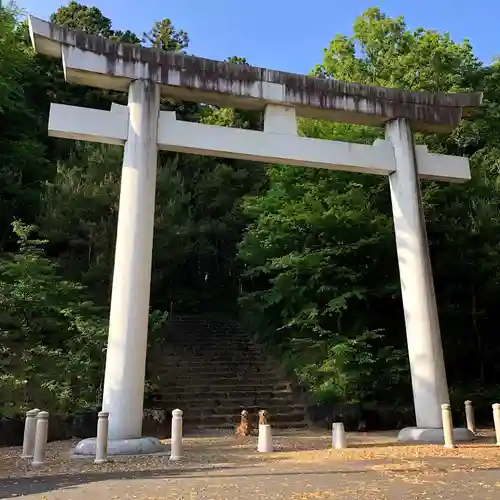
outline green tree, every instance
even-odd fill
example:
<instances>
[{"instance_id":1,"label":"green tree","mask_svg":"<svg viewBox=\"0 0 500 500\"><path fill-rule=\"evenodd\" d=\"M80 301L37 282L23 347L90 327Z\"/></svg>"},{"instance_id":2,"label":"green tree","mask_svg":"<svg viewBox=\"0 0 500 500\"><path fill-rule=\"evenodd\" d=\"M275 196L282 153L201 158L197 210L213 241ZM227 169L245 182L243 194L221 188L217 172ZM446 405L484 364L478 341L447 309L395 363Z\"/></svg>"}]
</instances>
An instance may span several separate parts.
<instances>
[{"instance_id":1,"label":"green tree","mask_svg":"<svg viewBox=\"0 0 500 500\"><path fill-rule=\"evenodd\" d=\"M0 10L0 174L2 181L0 185L0 250L8 243L12 235L10 225L14 216L21 217L31 221L39 206L40 183L51 170L45 159L45 148L38 138L44 121L30 101L30 82L25 80L33 75L31 67L35 64L33 53L24 44L17 11L7 8Z\"/></svg>"},{"instance_id":2,"label":"green tree","mask_svg":"<svg viewBox=\"0 0 500 500\"><path fill-rule=\"evenodd\" d=\"M319 76L331 77L345 81L350 81L416 90L440 92L467 90L468 79L480 69L481 64L473 54L471 44L465 39L461 45L454 42L447 33L442 35L435 31L421 28L411 31L407 29L403 17L389 18L377 8L370 8L357 18L354 24L352 37L337 35L325 50L323 63L314 68Z\"/></svg>"},{"instance_id":3,"label":"green tree","mask_svg":"<svg viewBox=\"0 0 500 500\"><path fill-rule=\"evenodd\" d=\"M104 36L109 38L113 33L111 20L102 14L102 12L96 7L90 7L79 3L74 0L71 0L67 6L60 7L50 18L51 22L61 25L65 25L69 28L85 31L91 34Z\"/></svg>"},{"instance_id":4,"label":"green tree","mask_svg":"<svg viewBox=\"0 0 500 500\"><path fill-rule=\"evenodd\" d=\"M176 29L173 25L170 19L166 18L161 21L156 22L153 27L149 32L143 34L143 41L151 46L162 50L176 52L183 50L189 45L189 36L185 31Z\"/></svg>"},{"instance_id":5,"label":"green tree","mask_svg":"<svg viewBox=\"0 0 500 500\"><path fill-rule=\"evenodd\" d=\"M136 34L129 30L124 31L120 30L114 30L112 35L110 35L110 39L125 43L136 44L141 44L141 40Z\"/></svg>"},{"instance_id":6,"label":"green tree","mask_svg":"<svg viewBox=\"0 0 500 500\"><path fill-rule=\"evenodd\" d=\"M231 64L239 64L247 66L249 66L249 64L246 58L244 57L235 56L231 56L224 61Z\"/></svg>"},{"instance_id":7,"label":"green tree","mask_svg":"<svg viewBox=\"0 0 500 500\"><path fill-rule=\"evenodd\" d=\"M53 412L67 412L75 408L89 406L98 402L100 391L107 323L104 312L93 304L82 285L76 282L65 280L59 273L58 266L45 256L41 247L46 241L30 238L36 227L14 222L13 229L18 239L19 250L15 253L2 255L0 262L0 335L2 342L0 361L0 391L1 399L0 414L14 415L34 406L46 408Z\"/></svg>"},{"instance_id":8,"label":"green tree","mask_svg":"<svg viewBox=\"0 0 500 500\"><path fill-rule=\"evenodd\" d=\"M270 338L291 361L292 367L320 399L350 400L364 398L384 400L388 385L392 388L391 397L411 401L406 359L401 354L406 350L403 319L387 182L374 176L274 167L269 170L269 186L265 195L247 200L247 212L256 218L242 241L240 255L246 267L244 292L241 301L243 310L260 328L275 331ZM498 251L493 235L497 229L498 172L492 167L498 159L497 146L483 139L482 131L497 121L499 96L495 70L484 71L467 41L457 45L448 35L425 29L408 30L402 18L391 19L373 7L355 20L352 37L337 35L325 51L323 63L315 68L317 76L413 90L450 91L489 88L487 107L448 137L416 136L437 152L470 155L475 179L465 187L425 182L423 192L447 365L452 385L462 383L465 357L475 351L474 376L486 383L485 345L481 342L488 336L491 293L498 288ZM301 119L300 133L313 137L369 143L383 134L379 129Z\"/></svg>"}]
</instances>

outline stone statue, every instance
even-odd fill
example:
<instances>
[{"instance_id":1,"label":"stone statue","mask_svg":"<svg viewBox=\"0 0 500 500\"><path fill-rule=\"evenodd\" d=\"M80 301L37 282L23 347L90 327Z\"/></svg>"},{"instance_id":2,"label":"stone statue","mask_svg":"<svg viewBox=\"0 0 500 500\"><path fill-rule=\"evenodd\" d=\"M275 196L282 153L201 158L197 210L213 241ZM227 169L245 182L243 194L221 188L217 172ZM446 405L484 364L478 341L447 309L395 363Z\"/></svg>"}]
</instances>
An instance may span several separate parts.
<instances>
[{"instance_id":1,"label":"stone statue","mask_svg":"<svg viewBox=\"0 0 500 500\"><path fill-rule=\"evenodd\" d=\"M269 423L269 415L267 410L260 410L259 413L259 425L268 425Z\"/></svg>"},{"instance_id":2,"label":"stone statue","mask_svg":"<svg viewBox=\"0 0 500 500\"><path fill-rule=\"evenodd\" d=\"M246 409L241 412L241 419L239 424L236 429L236 435L239 436L248 436L252 434L253 428L249 413Z\"/></svg>"}]
</instances>

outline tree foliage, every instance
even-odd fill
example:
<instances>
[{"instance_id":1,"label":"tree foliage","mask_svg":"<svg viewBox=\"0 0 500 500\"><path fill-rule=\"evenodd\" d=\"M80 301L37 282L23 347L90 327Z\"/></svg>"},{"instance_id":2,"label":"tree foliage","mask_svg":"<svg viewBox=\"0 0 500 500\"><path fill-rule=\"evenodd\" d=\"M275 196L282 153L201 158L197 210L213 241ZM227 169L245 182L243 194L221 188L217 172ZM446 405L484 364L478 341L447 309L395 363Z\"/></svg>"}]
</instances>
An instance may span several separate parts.
<instances>
[{"instance_id":1,"label":"tree foliage","mask_svg":"<svg viewBox=\"0 0 500 500\"><path fill-rule=\"evenodd\" d=\"M240 304L258 328L273 332L272 339L302 380L307 383L319 399L354 400L383 400L388 386L392 388L391 399L411 401L403 319L387 182L373 176L272 167L269 171L269 188L263 196L247 200L247 209L255 218L240 246L240 255L246 264L245 291ZM402 18L391 19L373 7L355 20L352 36L337 35L325 51L323 62L314 69L318 76L412 90L445 91L486 90L487 106L448 137L416 136L437 152L471 155L473 181L462 186L425 182L423 193L447 366L451 383L456 387L465 382L464 363L474 355L467 372L471 385L479 382L483 387L497 374L491 357L498 351L490 321L496 316L491 300L498 285L498 247L495 234L498 230L498 158L497 136L486 139L498 113L497 67L484 68L474 55L468 41L458 45L447 35L424 29L408 30ZM302 135L371 144L382 132L367 127L302 120L300 126Z\"/></svg>"},{"instance_id":2,"label":"tree foliage","mask_svg":"<svg viewBox=\"0 0 500 500\"><path fill-rule=\"evenodd\" d=\"M167 314L182 312L217 312L241 315L320 401L384 401L409 403L411 396L390 199L386 180L376 176L271 165L161 152L157 180L150 332L160 332ZM126 94L65 83L60 62L37 55L31 49L26 24L16 11L0 9L0 312L1 353L0 389L1 413L15 414L32 405L63 413L99 402L116 232L122 148L48 138L46 131L50 101L108 110L111 102L126 103ZM500 292L500 259L497 235L500 231L500 63L484 66L475 56L468 41L457 43L448 35L421 28L409 30L402 18L390 18L374 7L355 19L352 35L336 35L313 71L317 76L414 90L443 91L484 90L485 105L448 137L417 134L416 141L427 144L432 151L470 156L473 180L461 186L423 182L423 196L448 375L454 392L470 383L484 391L495 390L500 346L496 333L498 318L495 298ZM53 14L52 21L97 35L171 51L187 50L190 36L165 17L141 37L122 26L120 30L96 7L71 1ZM262 113L163 99L161 108L175 110L180 119L222 126L262 130ZM370 144L384 132L380 129L300 118L299 131L304 136ZM225 62L248 65L246 58L232 55Z\"/></svg>"},{"instance_id":3,"label":"tree foliage","mask_svg":"<svg viewBox=\"0 0 500 500\"><path fill-rule=\"evenodd\" d=\"M98 35L105 37L109 37L114 34L111 21L108 17L104 16L100 10L96 7L88 6L79 3L74 0L71 0L67 6L60 7L51 17L51 22L61 25L67 26L69 28L85 31L91 34Z\"/></svg>"},{"instance_id":4,"label":"tree foliage","mask_svg":"<svg viewBox=\"0 0 500 500\"><path fill-rule=\"evenodd\" d=\"M8 415L35 405L65 411L94 404L100 391L101 380L97 374L101 373L104 356L107 320L102 310L94 305L81 284L63 278L56 264L45 256L41 247L46 241L31 238L36 227L15 221L13 227L19 246L17 253L3 255L0 261L0 334L2 342L0 365L0 411Z\"/></svg>"},{"instance_id":5,"label":"tree foliage","mask_svg":"<svg viewBox=\"0 0 500 500\"><path fill-rule=\"evenodd\" d=\"M143 40L148 43L153 47L167 51L178 52L189 46L189 38L187 33L182 30L178 30L172 25L171 20L167 18L161 21L155 23L152 29L148 33L144 33Z\"/></svg>"}]
</instances>

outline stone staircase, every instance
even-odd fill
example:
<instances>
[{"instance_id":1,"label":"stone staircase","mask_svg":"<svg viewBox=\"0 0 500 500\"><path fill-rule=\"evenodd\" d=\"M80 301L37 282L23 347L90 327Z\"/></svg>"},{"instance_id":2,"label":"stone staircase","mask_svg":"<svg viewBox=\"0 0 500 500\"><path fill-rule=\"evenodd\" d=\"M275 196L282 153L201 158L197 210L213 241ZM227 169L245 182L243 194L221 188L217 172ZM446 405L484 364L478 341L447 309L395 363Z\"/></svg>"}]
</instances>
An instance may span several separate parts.
<instances>
[{"instance_id":1,"label":"stone staircase","mask_svg":"<svg viewBox=\"0 0 500 500\"><path fill-rule=\"evenodd\" d=\"M218 429L231 429L238 423L241 410L246 409L252 413L256 424L258 409L268 409L274 428L297 428L307 426L306 409L292 389L292 384L284 379L279 365L269 359L236 322L193 316L181 316L170 320L161 343L148 357L148 374L155 387L152 404L155 409L170 412L177 407L184 411L184 430L195 432Z\"/></svg>"}]
</instances>

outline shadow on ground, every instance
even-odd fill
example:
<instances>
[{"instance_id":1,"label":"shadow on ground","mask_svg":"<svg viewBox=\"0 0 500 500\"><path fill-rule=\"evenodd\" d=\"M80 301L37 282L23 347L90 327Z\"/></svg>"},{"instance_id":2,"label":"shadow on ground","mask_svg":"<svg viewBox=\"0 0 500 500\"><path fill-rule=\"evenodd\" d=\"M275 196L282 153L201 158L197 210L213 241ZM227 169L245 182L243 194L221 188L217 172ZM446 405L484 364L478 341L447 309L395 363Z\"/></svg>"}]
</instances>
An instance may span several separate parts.
<instances>
[{"instance_id":1,"label":"shadow on ground","mask_svg":"<svg viewBox=\"0 0 500 500\"><path fill-rule=\"evenodd\" d=\"M392 434L377 435L361 433L349 436L349 448L345 450L331 450L331 438L327 435L308 434L296 435L276 435L274 441L276 453L268 455L256 453L257 438L214 437L186 438L184 444L184 459L180 462L171 462L164 456L115 457L103 466L97 466L89 459L70 460L69 455L73 442L49 443L46 465L39 469L33 469L27 462L20 459L20 448L0 449L0 499L42 494L59 490L78 490L78 487L96 483L109 482L104 488L116 487L119 482L128 482L134 489L148 480L179 480L188 488L190 480L203 480L230 478L244 481L248 478L266 482L273 477L290 478L308 477L312 483L330 475L334 481L347 473L352 480L371 481L404 475L410 478L422 473L443 474L459 470L500 471L500 448L487 444L483 437L479 442L462 446L454 450L446 450L441 446L410 445L397 442Z\"/></svg>"},{"instance_id":2,"label":"shadow on ground","mask_svg":"<svg viewBox=\"0 0 500 500\"><path fill-rule=\"evenodd\" d=\"M379 474L369 469L309 470L299 472L295 470L275 471L259 471L253 472L243 467L228 467L206 468L195 467L180 469L132 471L93 472L74 474L40 475L35 477L4 479L0 481L0 498L9 498L46 493L52 491L72 488L95 482L132 480L163 479L175 478L188 480L197 479L207 479L211 473L217 472L217 478L240 478L249 479L253 478L278 477L288 477L298 474L305 476L343 475L348 474L358 475L362 477L369 475L374 476ZM384 472L401 472L401 469L392 470L388 469ZM417 472L410 469L406 472Z\"/></svg>"}]
</instances>

